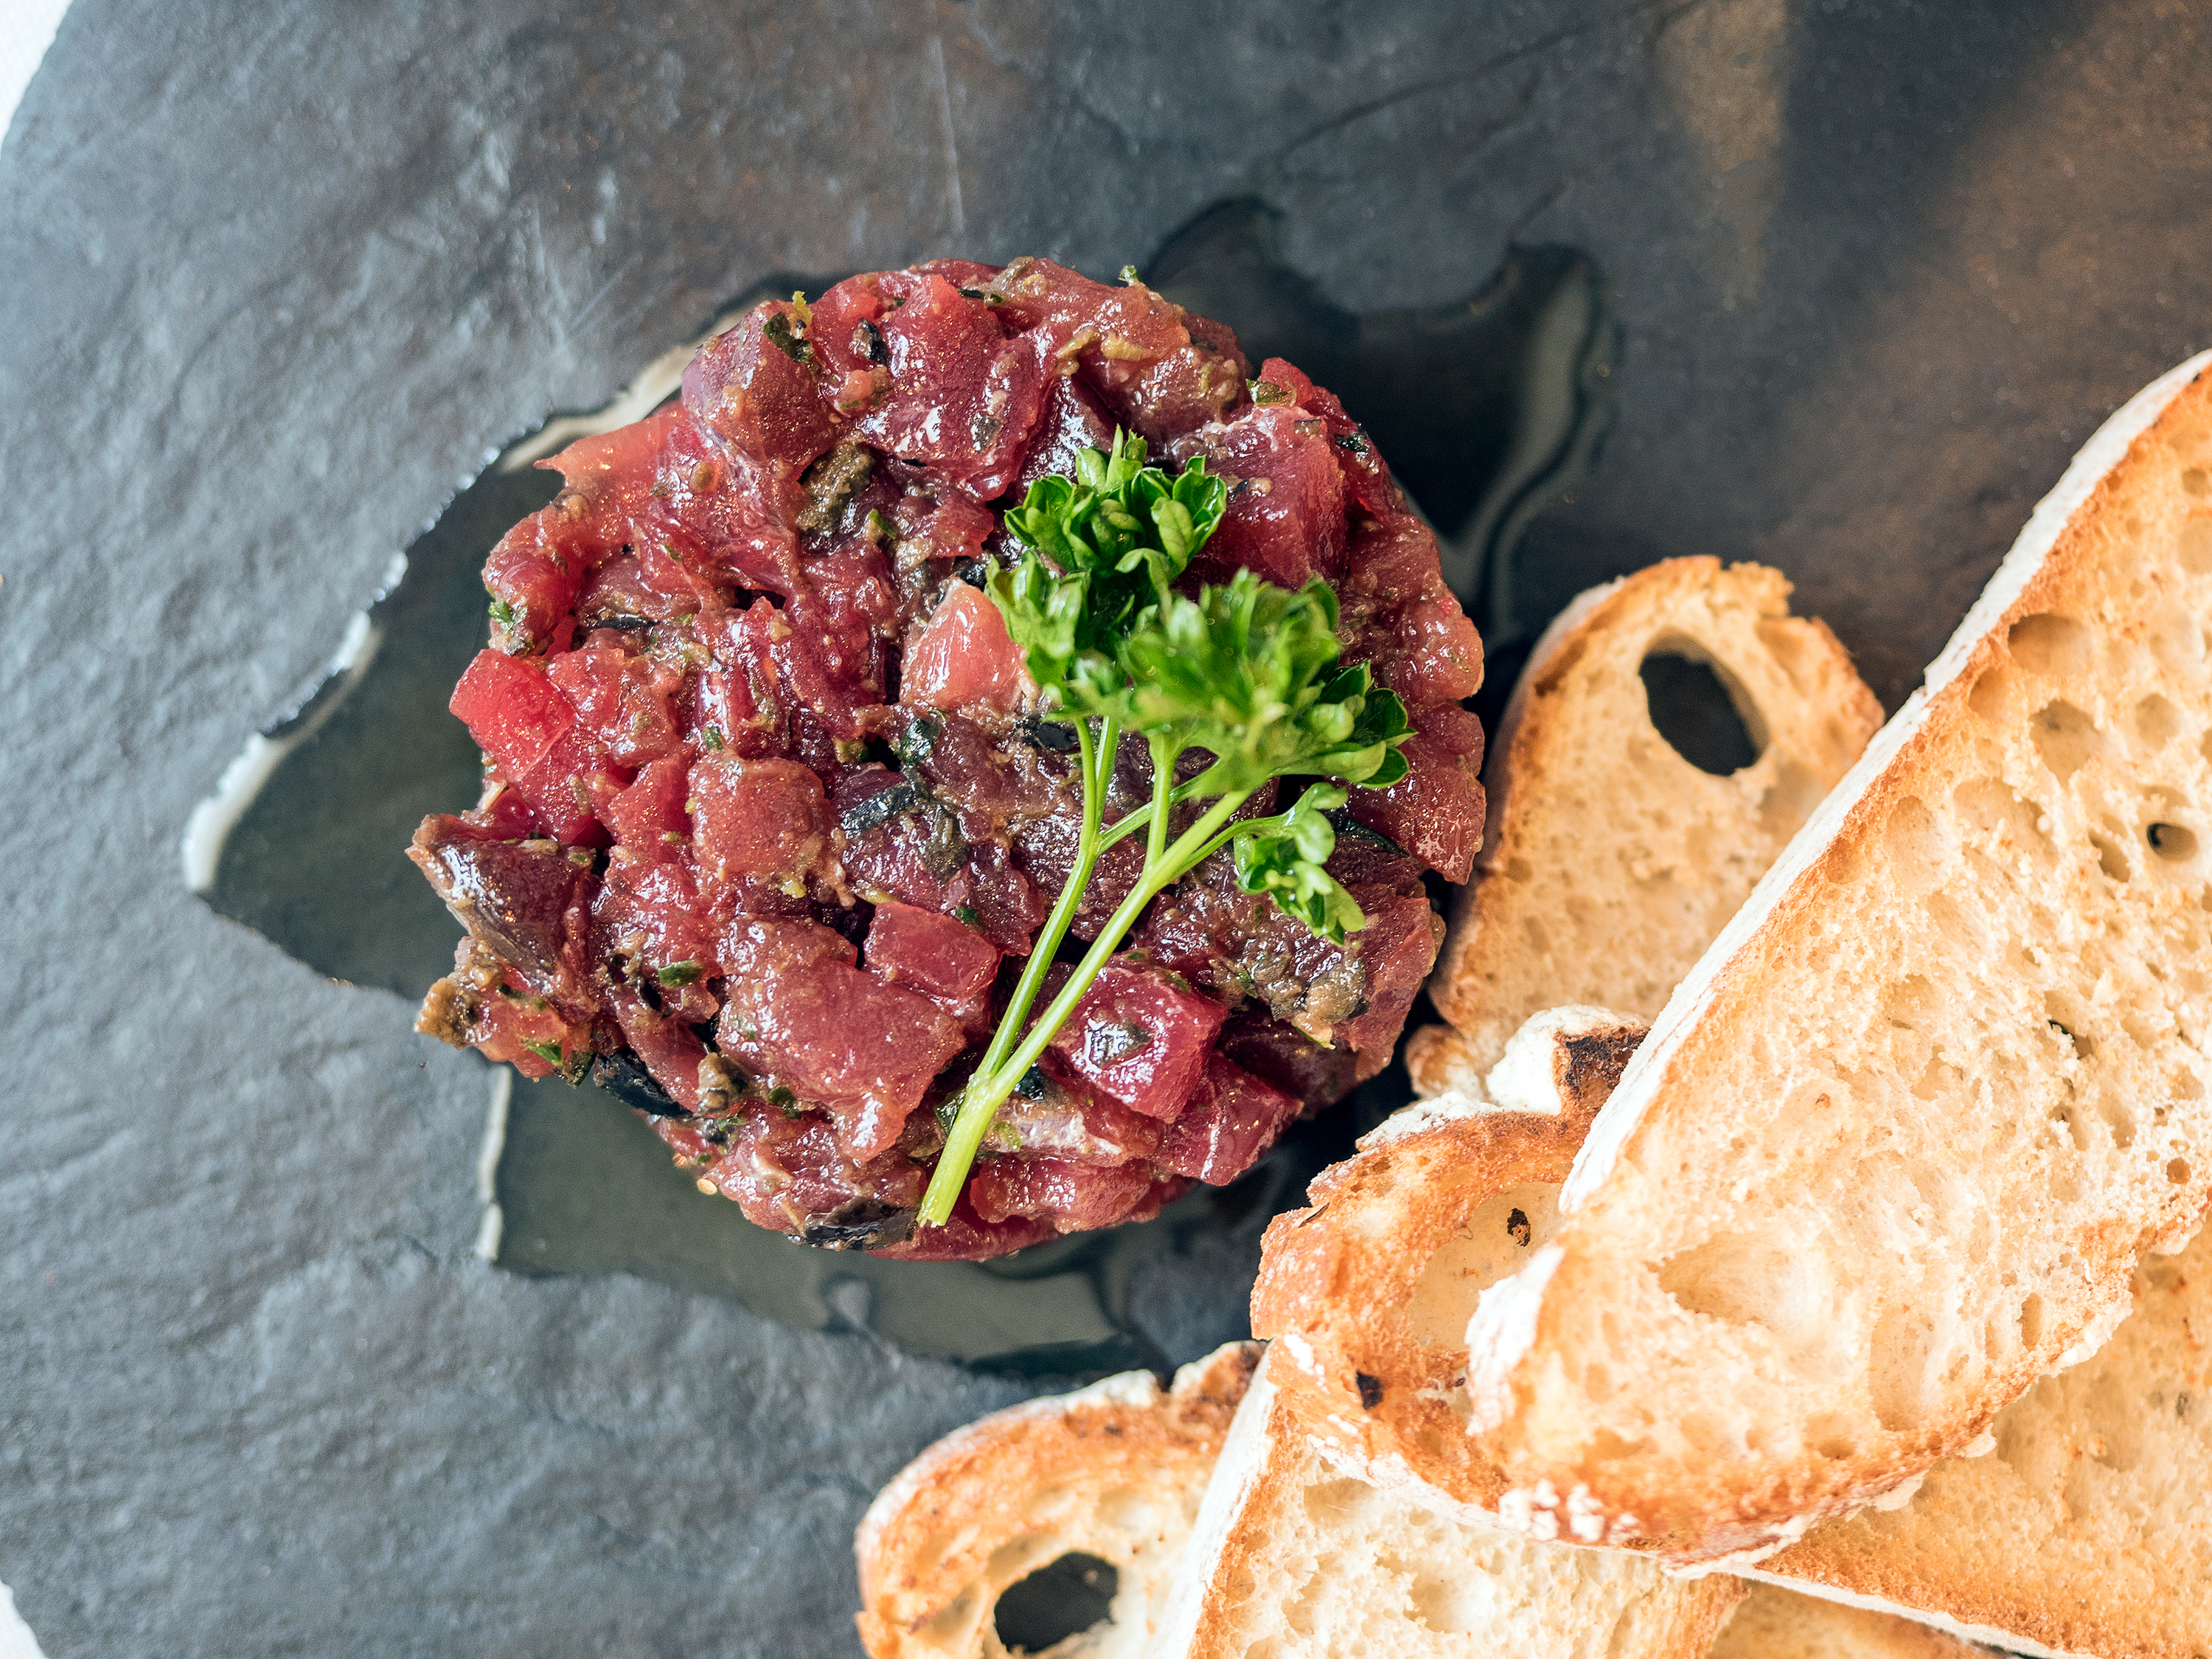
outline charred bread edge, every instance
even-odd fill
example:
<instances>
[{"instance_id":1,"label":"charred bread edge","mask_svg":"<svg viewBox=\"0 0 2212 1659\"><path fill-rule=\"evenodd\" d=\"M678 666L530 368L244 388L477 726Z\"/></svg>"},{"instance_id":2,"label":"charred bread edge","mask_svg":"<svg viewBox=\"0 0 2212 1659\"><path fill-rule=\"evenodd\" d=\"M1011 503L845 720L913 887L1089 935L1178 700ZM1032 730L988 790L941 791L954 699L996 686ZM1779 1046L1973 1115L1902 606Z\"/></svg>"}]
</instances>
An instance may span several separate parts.
<instances>
[{"instance_id":1,"label":"charred bread edge","mask_svg":"<svg viewBox=\"0 0 2212 1659\"><path fill-rule=\"evenodd\" d=\"M2013 1632L1997 1627L1962 1623L1937 1612L1820 1583L1766 1572L1754 1566L1738 1565L1724 1569L1733 1576L1869 1612L1899 1616L1979 1646L2051 1659L2097 1659L2097 1656L2040 1644ZM1680 1571L1680 1577L1703 1576L1706 1570L1696 1570Z\"/></svg>"},{"instance_id":2,"label":"charred bread edge","mask_svg":"<svg viewBox=\"0 0 2212 1659\"><path fill-rule=\"evenodd\" d=\"M1560 1196L1562 1214L1571 1212L1605 1179L1648 1107L1675 1051L1713 1001L1724 969L1839 837L1851 813L1902 748L1923 729L1932 698L1965 670L1978 646L2038 574L2073 516L2178 394L2212 364L2212 351L2205 351L2175 367L2134 396L2105 422L2075 457L2057 484L2039 501L2010 551L1916 689L1759 882L1748 900L1679 985L1590 1131ZM1500 1375L1519 1358L1501 1346L1492 1363ZM1533 1334L1534 1307L1528 1318L1512 1322Z\"/></svg>"}]
</instances>

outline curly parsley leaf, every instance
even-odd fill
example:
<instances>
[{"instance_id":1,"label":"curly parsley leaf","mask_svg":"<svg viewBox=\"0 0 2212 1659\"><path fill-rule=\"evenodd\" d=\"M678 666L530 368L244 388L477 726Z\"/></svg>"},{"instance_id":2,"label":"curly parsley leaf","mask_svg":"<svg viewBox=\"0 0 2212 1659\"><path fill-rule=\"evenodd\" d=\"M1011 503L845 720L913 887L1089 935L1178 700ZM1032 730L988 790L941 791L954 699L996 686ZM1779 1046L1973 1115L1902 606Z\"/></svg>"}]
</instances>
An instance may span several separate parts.
<instances>
[{"instance_id":1,"label":"curly parsley leaf","mask_svg":"<svg viewBox=\"0 0 2212 1659\"><path fill-rule=\"evenodd\" d=\"M1293 592L1240 569L1226 586L1206 587L1194 600L1171 593L1127 635L1120 655L1130 684L1121 713L1131 728L1166 736L1175 747L1206 749L1216 757L1210 781L1222 790L1254 788L1273 776L1313 773L1379 788L1403 776L1406 764L1397 750L1413 731L1395 694L1375 689L1365 665L1340 668L1335 596L1319 578Z\"/></svg>"},{"instance_id":2,"label":"curly parsley leaf","mask_svg":"<svg viewBox=\"0 0 2212 1659\"><path fill-rule=\"evenodd\" d=\"M1147 449L1142 437L1116 431L1110 451L1085 450L1077 458L1077 477L1050 476L1033 483L1023 504L1005 514L1006 528L1028 550L1013 568L996 573L988 590L1030 660L1031 675L1071 713L1103 713L1101 702L1116 689L1115 647L1146 607L1159 604L1223 517L1227 500L1226 483L1194 457L1178 475L1144 465Z\"/></svg>"},{"instance_id":3,"label":"curly parsley leaf","mask_svg":"<svg viewBox=\"0 0 2212 1659\"><path fill-rule=\"evenodd\" d=\"M1302 921L1316 935L1336 944L1366 925L1365 915L1349 892L1324 866L1334 850L1335 832L1325 813L1345 805L1348 793L1341 787L1317 785L1309 787L1287 812L1242 827L1233 844L1237 879L1244 892L1270 896L1279 909Z\"/></svg>"}]
</instances>

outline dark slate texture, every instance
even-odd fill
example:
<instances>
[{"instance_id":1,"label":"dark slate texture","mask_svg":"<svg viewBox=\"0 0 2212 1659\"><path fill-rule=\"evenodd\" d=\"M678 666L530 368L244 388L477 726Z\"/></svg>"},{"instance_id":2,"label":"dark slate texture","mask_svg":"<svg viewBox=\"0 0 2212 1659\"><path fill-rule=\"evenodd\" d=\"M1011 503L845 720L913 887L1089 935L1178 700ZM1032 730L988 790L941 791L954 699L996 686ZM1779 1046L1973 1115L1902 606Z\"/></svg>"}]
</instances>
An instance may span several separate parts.
<instances>
[{"instance_id":1,"label":"dark slate texture","mask_svg":"<svg viewBox=\"0 0 2212 1659\"><path fill-rule=\"evenodd\" d=\"M0 149L0 716L15 806L1 829L9 972L0 1023L15 1080L0 1108L0 1571L50 1655L853 1653L849 1531L872 1489L927 1439L1018 1391L840 1335L791 1335L726 1304L631 1280L518 1279L472 1259L483 1071L412 1036L397 998L322 981L185 895L177 837L246 730L287 708L401 547L493 445L559 407L591 405L760 274L1037 251L1108 273L1220 196L1255 190L1284 208L1291 257L1347 306L1424 305L1468 291L1512 240L1578 245L1613 273L1624 331L1617 427L1594 482L1531 534L1520 581L1534 612L1592 578L1678 551L1767 558L1791 573L1893 705L1948 632L2069 453L2125 394L2212 337L2212 264L2199 257L2212 183L2212 43L2179 0L1853 5L1820 0L1087 3L526 5L76 1Z\"/></svg>"}]
</instances>

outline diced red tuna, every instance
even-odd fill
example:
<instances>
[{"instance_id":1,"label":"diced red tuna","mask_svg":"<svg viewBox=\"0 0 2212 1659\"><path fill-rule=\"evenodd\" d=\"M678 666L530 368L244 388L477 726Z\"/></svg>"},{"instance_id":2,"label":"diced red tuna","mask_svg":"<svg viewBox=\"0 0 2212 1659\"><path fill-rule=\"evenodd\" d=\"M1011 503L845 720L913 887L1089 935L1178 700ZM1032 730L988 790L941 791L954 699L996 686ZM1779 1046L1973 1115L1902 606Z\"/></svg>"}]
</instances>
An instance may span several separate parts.
<instances>
[{"instance_id":1,"label":"diced red tuna","mask_svg":"<svg viewBox=\"0 0 2212 1659\"><path fill-rule=\"evenodd\" d=\"M772 301L757 307L701 348L683 374L683 404L700 427L713 433L737 456L761 473L767 497L791 522L800 509L799 474L836 439L836 422L820 398L811 370L800 359L806 350L802 326L791 303Z\"/></svg>"},{"instance_id":2,"label":"diced red tuna","mask_svg":"<svg viewBox=\"0 0 2212 1659\"><path fill-rule=\"evenodd\" d=\"M653 1011L635 995L623 991L610 997L610 1004L627 1044L678 1107L696 1112L702 1103L698 1081L699 1064L707 1054L706 1047L680 1013Z\"/></svg>"},{"instance_id":3,"label":"diced red tuna","mask_svg":"<svg viewBox=\"0 0 2212 1659\"><path fill-rule=\"evenodd\" d=\"M776 884L802 883L827 876L834 854L828 802L817 775L802 763L785 759L750 760L709 757L695 765L689 775L694 849L703 881L726 884L742 876Z\"/></svg>"},{"instance_id":4,"label":"diced red tuna","mask_svg":"<svg viewBox=\"0 0 2212 1659\"><path fill-rule=\"evenodd\" d=\"M1229 412L1243 398L1248 366L1229 328L1191 315L1139 283L1115 288L1092 281L1049 260L1024 258L1010 264L994 279L994 290L1003 295L1000 309L1012 325L1035 331L1055 373L1081 374L1117 423L1140 434L1157 447Z\"/></svg>"},{"instance_id":5,"label":"diced red tuna","mask_svg":"<svg viewBox=\"0 0 2212 1659\"><path fill-rule=\"evenodd\" d=\"M457 685L449 706L505 776L528 798L557 839L565 843L585 842L596 836L598 811L626 786L629 779L597 754L577 727L572 706L540 665L492 650L480 652Z\"/></svg>"},{"instance_id":6,"label":"diced red tuna","mask_svg":"<svg viewBox=\"0 0 2212 1659\"><path fill-rule=\"evenodd\" d=\"M597 641L620 637L601 633L575 649L553 656L547 664L547 678L568 699L577 726L617 763L633 768L674 754L683 743L671 712L670 697L682 684L682 676L665 665L631 653L621 644L599 644Z\"/></svg>"},{"instance_id":7,"label":"diced red tuna","mask_svg":"<svg viewBox=\"0 0 2212 1659\"><path fill-rule=\"evenodd\" d=\"M1455 705L1444 704L1413 712L1414 735L1401 747L1411 769L1402 781L1383 791L1355 790L1346 809L1355 821L1380 832L1453 882L1467 881L1480 844L1485 799L1480 779L1483 741L1479 720Z\"/></svg>"},{"instance_id":8,"label":"diced red tuna","mask_svg":"<svg viewBox=\"0 0 2212 1659\"><path fill-rule=\"evenodd\" d=\"M506 533L487 558L483 581L494 603L495 637L524 653L564 647L570 611L592 568L591 549L564 507L555 504L530 515Z\"/></svg>"},{"instance_id":9,"label":"diced red tuna","mask_svg":"<svg viewBox=\"0 0 2212 1659\"><path fill-rule=\"evenodd\" d=\"M1371 516L1405 514L1407 505L1384 460L1358 422L1352 420L1335 395L1316 385L1304 373L1281 358L1269 358L1263 363L1258 378L1267 387L1289 392L1291 402L1323 420L1339 466L1344 473L1349 498ZM1340 571L1325 567L1322 573L1334 580Z\"/></svg>"},{"instance_id":10,"label":"diced red tuna","mask_svg":"<svg viewBox=\"0 0 2212 1659\"><path fill-rule=\"evenodd\" d=\"M855 1159L872 1157L896 1145L905 1121L939 1071L966 1045L960 1024L926 997L878 979L853 967L854 948L839 935L811 923L744 922L725 947L728 1000L717 1026L717 1045L746 1067L828 1107L836 1118L840 1145Z\"/></svg>"},{"instance_id":11,"label":"diced red tuna","mask_svg":"<svg viewBox=\"0 0 2212 1659\"><path fill-rule=\"evenodd\" d=\"M707 1096L718 1119L653 1118L667 1145L757 1221L822 1242L925 1261L998 1255L1073 1228L1151 1216L1192 1178L1229 1179L1259 1153L1288 1101L1322 1105L1382 1065L1435 945L1419 866L1463 874L1480 837L1480 729L1459 706L1480 682L1480 644L1442 580L1434 536L1410 513L1373 445L1333 396L1281 359L1266 362L1256 402L1233 333L1137 283L1102 284L1043 260L1000 270L950 260L842 282L813 305L764 305L696 354L679 402L553 456L562 491L503 538L486 564L496 649L471 665L453 700L489 758L485 793L468 813L428 820L417 855L477 934L425 1009L436 1028L538 1077L622 1047L683 1104L697 1098L709 1023L734 1086ZM1332 864L1371 920L1334 945L1238 886L1220 855L1166 893L999 1116L987 1170L945 1226L901 1236L943 1139L934 1115L987 1036L1004 954L1026 953L1072 862L1082 796L1063 725L1039 723L1025 663L977 580L1007 545L994 510L1120 428L1142 435L1164 465L1203 453L1233 485L1226 523L1184 580L1186 588L1243 566L1289 586L1318 574L1337 587L1346 654L1406 699L1416 727L1408 778L1388 793L1358 792ZM1073 927L1089 939L1135 879L1144 848L1131 837L1100 861ZM1111 769L1109 817L1150 799L1149 754L1128 736ZM1272 785L1242 810L1271 811Z\"/></svg>"},{"instance_id":12,"label":"diced red tuna","mask_svg":"<svg viewBox=\"0 0 2212 1659\"><path fill-rule=\"evenodd\" d=\"M981 1161L969 1184L969 1197L978 1216L990 1223L1023 1216L1046 1217L1062 1232L1088 1231L1112 1225L1127 1218L1151 1194L1155 1178L1148 1164L1102 1167L1044 1157L1016 1154Z\"/></svg>"},{"instance_id":13,"label":"diced red tuna","mask_svg":"<svg viewBox=\"0 0 2212 1659\"><path fill-rule=\"evenodd\" d=\"M781 678L798 705L813 712L834 737L851 740L866 735L865 712L886 702L890 642L901 621L898 602L879 555L867 550L841 552L808 562L804 581L784 609L787 632L776 642L775 657Z\"/></svg>"},{"instance_id":14,"label":"diced red tuna","mask_svg":"<svg viewBox=\"0 0 2212 1659\"><path fill-rule=\"evenodd\" d=\"M1341 611L1340 630L1350 658L1370 662L1378 682L1398 693L1412 708L1462 700L1480 689L1484 672L1480 639L1442 578L1434 532L1416 517L1402 514L1371 522L1361 530L1348 572L1338 583Z\"/></svg>"},{"instance_id":15,"label":"diced red tuna","mask_svg":"<svg viewBox=\"0 0 2212 1659\"><path fill-rule=\"evenodd\" d=\"M884 293L902 301L877 322L886 346L890 384L889 394L858 421L857 430L871 443L891 455L927 464L963 486L976 500L988 501L1006 490L1018 471L1041 409L1045 376L1035 340L1009 337L986 302L967 297L939 274L888 273L878 281Z\"/></svg>"},{"instance_id":16,"label":"diced red tuna","mask_svg":"<svg viewBox=\"0 0 2212 1659\"><path fill-rule=\"evenodd\" d=\"M1214 1185L1224 1184L1250 1169L1301 1110L1298 1100L1245 1072L1217 1053L1207 1056L1205 1085L1198 1097L1165 1131L1156 1159L1162 1168Z\"/></svg>"},{"instance_id":17,"label":"diced red tuna","mask_svg":"<svg viewBox=\"0 0 2212 1659\"><path fill-rule=\"evenodd\" d=\"M1158 972L1110 963L1100 971L1046 1049L1060 1074L1132 1109L1161 1119L1175 1118L1200 1084L1206 1055L1228 1012L1222 1004L1182 987Z\"/></svg>"},{"instance_id":18,"label":"diced red tuna","mask_svg":"<svg viewBox=\"0 0 2212 1659\"><path fill-rule=\"evenodd\" d=\"M1205 580L1219 580L1240 567L1285 587L1298 588L1318 569L1332 569L1341 559L1345 530L1345 483L1324 421L1294 404L1280 402L1249 407L1234 422L1202 428L1195 439L1212 470L1232 480L1223 521L1200 551L1194 569Z\"/></svg>"},{"instance_id":19,"label":"diced red tuna","mask_svg":"<svg viewBox=\"0 0 2212 1659\"><path fill-rule=\"evenodd\" d=\"M1028 672L1024 653L1013 642L996 605L982 592L962 581L949 582L936 611L913 634L903 656L900 703L951 710L976 708L1012 714L1033 704L1038 690Z\"/></svg>"},{"instance_id":20,"label":"diced red tuna","mask_svg":"<svg viewBox=\"0 0 2212 1659\"><path fill-rule=\"evenodd\" d=\"M977 932L955 919L895 902L877 905L871 921L866 951L867 970L891 984L905 986L944 1002L958 1005L971 1004L989 992L1002 954Z\"/></svg>"},{"instance_id":21,"label":"diced red tuna","mask_svg":"<svg viewBox=\"0 0 2212 1659\"><path fill-rule=\"evenodd\" d=\"M1017 500L1025 498L1030 485L1046 476L1075 477L1079 455L1087 449L1109 450L1115 428L1094 395L1077 377L1054 374L1051 378L1039 422L1012 495Z\"/></svg>"},{"instance_id":22,"label":"diced red tuna","mask_svg":"<svg viewBox=\"0 0 2212 1659\"><path fill-rule=\"evenodd\" d=\"M601 816L619 846L643 861L656 862L670 859L690 836L690 824L685 805L689 793L690 761L681 755L653 762L643 768L630 785L607 804Z\"/></svg>"}]
</instances>

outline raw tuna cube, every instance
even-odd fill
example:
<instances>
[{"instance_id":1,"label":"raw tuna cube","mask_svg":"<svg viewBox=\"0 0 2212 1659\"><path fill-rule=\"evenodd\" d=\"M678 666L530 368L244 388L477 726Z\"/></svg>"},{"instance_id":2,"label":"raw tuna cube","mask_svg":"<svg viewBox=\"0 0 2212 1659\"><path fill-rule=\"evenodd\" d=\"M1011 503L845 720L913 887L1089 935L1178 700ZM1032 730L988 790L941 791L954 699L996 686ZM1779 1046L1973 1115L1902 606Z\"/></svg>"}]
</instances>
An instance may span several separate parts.
<instances>
[{"instance_id":1,"label":"raw tuna cube","mask_svg":"<svg viewBox=\"0 0 2212 1659\"><path fill-rule=\"evenodd\" d=\"M935 998L957 1004L969 1003L989 991L1002 954L977 932L955 919L902 903L888 902L876 907L866 940L867 969L890 983L905 985Z\"/></svg>"},{"instance_id":2,"label":"raw tuna cube","mask_svg":"<svg viewBox=\"0 0 2212 1659\"><path fill-rule=\"evenodd\" d=\"M748 876L771 882L799 883L826 873L832 858L829 805L817 776L802 763L785 759L751 760L708 758L695 765L689 775L696 854L702 880L711 886Z\"/></svg>"},{"instance_id":3,"label":"raw tuna cube","mask_svg":"<svg viewBox=\"0 0 2212 1659\"><path fill-rule=\"evenodd\" d=\"M620 846L644 861L655 863L676 857L679 847L689 839L690 822L685 808L690 762L680 756L647 764L629 787L607 804L602 817Z\"/></svg>"},{"instance_id":4,"label":"raw tuna cube","mask_svg":"<svg viewBox=\"0 0 2212 1659\"><path fill-rule=\"evenodd\" d=\"M1345 537L1345 485L1323 420L1287 402L1251 407L1232 423L1204 428L1197 436L1212 469L1232 481L1223 521L1193 566L1203 580L1218 581L1240 567L1285 587L1300 587L1317 569L1329 569L1340 562Z\"/></svg>"},{"instance_id":5,"label":"raw tuna cube","mask_svg":"<svg viewBox=\"0 0 2212 1659\"><path fill-rule=\"evenodd\" d=\"M902 459L928 463L984 501L1005 491L1018 470L1042 406L1045 377L1035 340L1009 337L985 302L966 297L941 276L887 272L878 282L883 292L905 301L880 319L891 384L888 398L859 422L858 431L873 445Z\"/></svg>"},{"instance_id":6,"label":"raw tuna cube","mask_svg":"<svg viewBox=\"0 0 2212 1659\"><path fill-rule=\"evenodd\" d=\"M1113 1224L1129 1216L1144 1201L1154 1183L1152 1169L1143 1163L1103 1168L1051 1158L1012 1155L981 1162L968 1190L977 1215L988 1223L1018 1216L1049 1216L1056 1228L1063 1231L1089 1231Z\"/></svg>"},{"instance_id":7,"label":"raw tuna cube","mask_svg":"<svg viewBox=\"0 0 2212 1659\"><path fill-rule=\"evenodd\" d=\"M1163 1120L1176 1116L1204 1077L1206 1055L1227 1015L1223 1005L1182 987L1159 972L1124 966L1116 961L1103 968L1051 1042L1047 1052L1059 1073L1134 1110Z\"/></svg>"},{"instance_id":8,"label":"raw tuna cube","mask_svg":"<svg viewBox=\"0 0 2212 1659\"><path fill-rule=\"evenodd\" d=\"M668 705L671 694L681 685L681 676L648 658L633 654L622 646L589 643L550 659L546 678L569 699L578 726L620 764L634 767L674 753L682 744ZM605 632L595 637L603 640L617 637Z\"/></svg>"},{"instance_id":9,"label":"raw tuna cube","mask_svg":"<svg viewBox=\"0 0 2212 1659\"><path fill-rule=\"evenodd\" d=\"M1467 881L1481 841L1484 799L1480 777L1482 747L1481 726L1474 716L1450 703L1415 711L1412 717L1416 731L1401 749L1411 769L1407 776L1387 791L1354 790L1346 809L1354 821L1378 831L1455 883Z\"/></svg>"},{"instance_id":10,"label":"raw tuna cube","mask_svg":"<svg viewBox=\"0 0 2212 1659\"><path fill-rule=\"evenodd\" d=\"M900 703L951 710L976 707L1011 714L1033 705L1038 690L1028 672L1024 654L1012 639L996 605L976 588L957 580L947 584L936 611L914 633L904 653Z\"/></svg>"},{"instance_id":11,"label":"raw tuna cube","mask_svg":"<svg viewBox=\"0 0 2212 1659\"><path fill-rule=\"evenodd\" d=\"M812 373L799 356L806 350L798 315L788 301L766 301L702 347L683 374L683 404L698 425L720 439L733 453L774 481L773 496L790 523L800 509L799 474L836 441L836 423L818 392Z\"/></svg>"},{"instance_id":12,"label":"raw tuna cube","mask_svg":"<svg viewBox=\"0 0 2212 1659\"><path fill-rule=\"evenodd\" d=\"M1208 1057L1206 1089L1164 1132L1155 1161L1163 1168L1214 1185L1224 1184L1249 1170L1301 1109L1298 1101L1216 1054Z\"/></svg>"},{"instance_id":13,"label":"raw tuna cube","mask_svg":"<svg viewBox=\"0 0 2212 1659\"><path fill-rule=\"evenodd\" d=\"M729 1000L717 1026L718 1046L744 1066L836 1112L841 1141L855 1158L871 1157L895 1144L908 1113L918 1105L936 1074L966 1043L959 1023L923 995L884 982L851 966L854 948L841 937L813 923L750 921L725 946Z\"/></svg>"}]
</instances>

